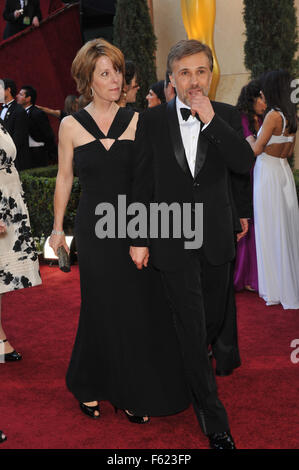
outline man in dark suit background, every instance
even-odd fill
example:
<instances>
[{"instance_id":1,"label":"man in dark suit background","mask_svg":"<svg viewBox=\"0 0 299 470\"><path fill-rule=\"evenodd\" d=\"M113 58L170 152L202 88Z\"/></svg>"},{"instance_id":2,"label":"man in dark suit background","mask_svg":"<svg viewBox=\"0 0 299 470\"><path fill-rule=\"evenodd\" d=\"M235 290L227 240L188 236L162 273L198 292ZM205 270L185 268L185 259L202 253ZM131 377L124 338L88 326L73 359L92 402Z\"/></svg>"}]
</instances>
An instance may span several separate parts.
<instances>
[{"instance_id":1,"label":"man in dark suit background","mask_svg":"<svg viewBox=\"0 0 299 470\"><path fill-rule=\"evenodd\" d=\"M57 154L57 146L56 146L54 133L48 119L47 114L35 106L37 95L36 89L29 85L23 85L17 96L17 101L25 110L28 116L29 122L29 148L32 164L32 168L38 167L47 166L51 155Z\"/></svg>"},{"instance_id":2,"label":"man in dark suit background","mask_svg":"<svg viewBox=\"0 0 299 470\"><path fill-rule=\"evenodd\" d=\"M11 36L23 30L31 25L38 27L42 17L39 0L6 0L5 8L3 12L3 17L7 22L4 32L3 39L6 39Z\"/></svg>"},{"instance_id":3,"label":"man in dark suit background","mask_svg":"<svg viewBox=\"0 0 299 470\"><path fill-rule=\"evenodd\" d=\"M150 249L132 241L130 255L139 269L147 265L148 256L153 265L160 270L167 294L174 313L174 322L183 358L190 395L200 426L209 439L211 449L235 449L225 409L218 397L214 373L208 357L207 347L218 336L224 321L230 282L231 263L235 255L236 208L232 199L231 174L247 174L254 162L253 152L244 140L239 113L233 106L209 101L208 94L212 78L213 58L209 47L195 40L184 40L173 46L169 54L167 67L171 72L171 81L177 92L177 98L168 103L151 109L143 116L144 140L139 149L144 159L153 159L154 189L153 200L157 203L179 203L182 208L185 203L193 204L193 214L195 221L197 208L194 203L203 203L203 246L199 249L186 249L184 235L179 238L170 235L169 239L155 238L150 240ZM138 200L136 193L133 200Z\"/></svg>"},{"instance_id":4,"label":"man in dark suit background","mask_svg":"<svg viewBox=\"0 0 299 470\"><path fill-rule=\"evenodd\" d=\"M13 80L5 78L3 79L4 87L4 97L5 101L2 107L0 117L3 122L5 127L11 136L15 144L17 150L17 154L15 164L18 171L31 167L28 142L29 130L29 123L27 114L22 107L17 103L15 99L17 91L16 85Z\"/></svg>"}]
</instances>

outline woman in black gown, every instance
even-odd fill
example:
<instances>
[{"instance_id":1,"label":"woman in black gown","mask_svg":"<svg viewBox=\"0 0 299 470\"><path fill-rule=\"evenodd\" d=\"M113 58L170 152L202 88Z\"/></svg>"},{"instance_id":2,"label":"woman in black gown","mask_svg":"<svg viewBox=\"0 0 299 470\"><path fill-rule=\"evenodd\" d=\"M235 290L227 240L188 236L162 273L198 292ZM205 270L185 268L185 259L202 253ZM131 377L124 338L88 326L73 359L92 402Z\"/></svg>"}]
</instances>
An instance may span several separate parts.
<instances>
[{"instance_id":1,"label":"woman in black gown","mask_svg":"<svg viewBox=\"0 0 299 470\"><path fill-rule=\"evenodd\" d=\"M148 416L172 414L182 410L190 404L169 307L160 284L160 277L150 266L137 269L129 256L130 242L128 238L117 238L117 225L115 238L98 238L95 231L99 216L95 214L96 206L104 201L112 204L117 215L118 195L125 195L129 204L136 190L145 189L143 203L147 202L151 184L150 167L139 150L139 144L142 140L142 125L138 114L127 108L121 108L116 104L121 92L124 73L124 58L119 50L102 39L96 39L85 44L78 53L72 65L72 73L77 83L78 91L93 101L83 109L62 121L59 132L59 164L54 201L55 211L55 221L50 243L55 252L62 244L68 251L63 232L63 219L73 182L73 158L82 189L82 193L76 217L75 232L80 272L81 294L81 311L77 335L67 375L67 386L80 403L82 411L92 417L100 416L99 402L106 399L117 408L124 410L130 421L141 423L148 422ZM138 239L137 244L144 246L144 241Z\"/></svg>"}]
</instances>

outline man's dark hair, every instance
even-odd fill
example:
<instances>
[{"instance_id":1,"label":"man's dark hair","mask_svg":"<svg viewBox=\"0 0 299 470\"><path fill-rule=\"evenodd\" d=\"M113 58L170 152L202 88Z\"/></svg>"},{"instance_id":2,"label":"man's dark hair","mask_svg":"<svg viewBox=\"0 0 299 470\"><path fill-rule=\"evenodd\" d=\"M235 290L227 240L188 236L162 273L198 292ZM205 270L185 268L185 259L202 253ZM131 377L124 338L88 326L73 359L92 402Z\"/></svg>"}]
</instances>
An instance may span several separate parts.
<instances>
[{"instance_id":1,"label":"man's dark hair","mask_svg":"<svg viewBox=\"0 0 299 470\"><path fill-rule=\"evenodd\" d=\"M35 106L37 95L36 89L30 85L25 85L21 87L25 92L25 96L31 98L31 104Z\"/></svg>"},{"instance_id":2,"label":"man's dark hair","mask_svg":"<svg viewBox=\"0 0 299 470\"><path fill-rule=\"evenodd\" d=\"M15 83L12 79L6 78L3 79L4 87L6 89L10 88L10 92L14 99L16 96L17 92L17 88Z\"/></svg>"},{"instance_id":3,"label":"man's dark hair","mask_svg":"<svg viewBox=\"0 0 299 470\"><path fill-rule=\"evenodd\" d=\"M125 79L126 85L130 85L134 76L136 72L136 70L134 62L130 60L126 60L125 63Z\"/></svg>"},{"instance_id":4,"label":"man's dark hair","mask_svg":"<svg viewBox=\"0 0 299 470\"><path fill-rule=\"evenodd\" d=\"M201 52L205 53L209 60L210 70L213 71L213 56L210 47L204 44L199 41L191 39L192 40L182 40L175 44L170 50L167 61L167 70L172 71L173 62L181 59L187 56L190 56Z\"/></svg>"}]
</instances>

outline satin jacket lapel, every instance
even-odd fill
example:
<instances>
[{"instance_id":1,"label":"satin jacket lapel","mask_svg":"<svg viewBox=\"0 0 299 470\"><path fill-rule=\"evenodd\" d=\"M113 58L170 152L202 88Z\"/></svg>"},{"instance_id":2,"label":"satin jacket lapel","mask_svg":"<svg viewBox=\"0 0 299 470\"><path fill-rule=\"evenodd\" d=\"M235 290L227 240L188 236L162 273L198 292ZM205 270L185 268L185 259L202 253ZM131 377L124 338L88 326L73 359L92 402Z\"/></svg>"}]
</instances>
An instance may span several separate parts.
<instances>
[{"instance_id":1,"label":"satin jacket lapel","mask_svg":"<svg viewBox=\"0 0 299 470\"><path fill-rule=\"evenodd\" d=\"M208 147L208 141L205 137L201 135L201 131L199 134L197 145L196 161L195 165L194 178L195 180L203 165L204 163L206 158Z\"/></svg>"},{"instance_id":2,"label":"satin jacket lapel","mask_svg":"<svg viewBox=\"0 0 299 470\"><path fill-rule=\"evenodd\" d=\"M176 159L182 169L189 177L193 179L193 177L190 171L189 166L187 161L183 144L177 115L176 106L176 102L175 98L167 104L167 115L168 125L171 137L171 141Z\"/></svg>"}]
</instances>

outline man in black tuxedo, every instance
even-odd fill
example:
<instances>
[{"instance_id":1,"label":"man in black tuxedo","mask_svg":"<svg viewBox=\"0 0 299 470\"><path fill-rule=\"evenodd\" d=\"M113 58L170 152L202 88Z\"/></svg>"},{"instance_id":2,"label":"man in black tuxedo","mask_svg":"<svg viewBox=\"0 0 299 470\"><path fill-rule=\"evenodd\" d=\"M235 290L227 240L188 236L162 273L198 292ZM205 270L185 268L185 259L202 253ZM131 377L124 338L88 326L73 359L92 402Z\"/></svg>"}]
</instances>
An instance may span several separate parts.
<instances>
[{"instance_id":1,"label":"man in black tuxedo","mask_svg":"<svg viewBox=\"0 0 299 470\"><path fill-rule=\"evenodd\" d=\"M55 141L55 137L47 116L46 113L35 106L37 95L36 89L29 85L23 85L17 96L17 101L25 110L29 119L29 148L32 164L32 168L38 167L47 166L51 155L57 155L57 147Z\"/></svg>"},{"instance_id":2,"label":"man in black tuxedo","mask_svg":"<svg viewBox=\"0 0 299 470\"><path fill-rule=\"evenodd\" d=\"M181 350L192 402L202 430L209 437L210 447L214 449L235 449L225 409L218 397L214 373L208 355L207 345L218 335L224 320L230 279L231 262L235 255L236 208L233 199L230 174L247 174L255 161L253 153L243 136L239 112L230 105L209 101L208 94L212 78L213 58L209 47L195 40L183 40L173 46L169 54L167 67L171 72L171 81L177 92L177 98L168 103L151 109L143 117L144 142L142 146L143 159L152 159L154 175L153 199L155 203L177 203L181 206L189 202L193 208L193 216L196 221L198 207L195 203L203 203L203 246L199 249L186 249L186 236L165 238L159 237L150 239L150 250L133 242L129 252L138 269L147 265L148 257L154 266L160 270L167 294L174 313L174 321ZM205 311L205 305L213 305L213 310ZM212 297L218 302L211 302Z\"/></svg>"},{"instance_id":3,"label":"man in black tuxedo","mask_svg":"<svg viewBox=\"0 0 299 470\"><path fill-rule=\"evenodd\" d=\"M31 25L38 27L42 17L39 0L6 0L5 8L3 12L3 17L7 22L4 32L3 39L6 39L11 36L23 30Z\"/></svg>"},{"instance_id":4,"label":"man in black tuxedo","mask_svg":"<svg viewBox=\"0 0 299 470\"><path fill-rule=\"evenodd\" d=\"M3 79L4 87L4 97L5 101L2 107L0 117L2 120L5 127L11 136L15 144L17 151L15 165L18 171L31 167L28 142L29 130L29 123L27 114L22 107L17 103L15 99L17 91L16 85L14 81L10 79Z\"/></svg>"}]
</instances>

